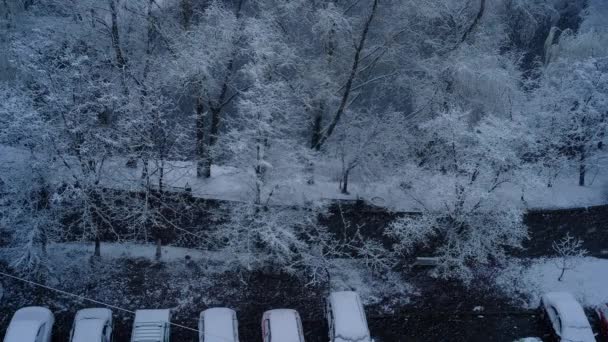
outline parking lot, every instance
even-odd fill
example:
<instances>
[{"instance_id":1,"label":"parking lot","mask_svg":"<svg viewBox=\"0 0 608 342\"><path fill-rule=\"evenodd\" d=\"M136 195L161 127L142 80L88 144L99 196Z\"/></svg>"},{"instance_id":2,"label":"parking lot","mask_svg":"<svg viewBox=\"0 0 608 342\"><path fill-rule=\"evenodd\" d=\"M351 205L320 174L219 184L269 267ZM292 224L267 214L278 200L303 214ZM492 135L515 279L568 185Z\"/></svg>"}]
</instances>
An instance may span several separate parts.
<instances>
[{"instance_id":1,"label":"parking lot","mask_svg":"<svg viewBox=\"0 0 608 342\"><path fill-rule=\"evenodd\" d=\"M528 336L544 336L548 331L541 323L535 312L527 311L473 315L441 315L426 313L412 314L400 314L392 316L376 317L369 317L368 321L372 334L377 342L411 342L454 341L485 342L489 341L506 342L511 342L518 338ZM327 342L327 325L323 319L314 321L308 320L303 321L306 342ZM260 325L256 321L241 314L239 318L239 330L241 341L261 341ZM56 313L56 324L53 342L67 341L73 313ZM115 320L115 341L129 341L131 330L131 320ZM183 342L198 341L194 333L173 327L170 340ZM196 325L196 316L188 321L179 320L179 324L188 324L193 327ZM261 313L253 317L261 316Z\"/></svg>"}]
</instances>

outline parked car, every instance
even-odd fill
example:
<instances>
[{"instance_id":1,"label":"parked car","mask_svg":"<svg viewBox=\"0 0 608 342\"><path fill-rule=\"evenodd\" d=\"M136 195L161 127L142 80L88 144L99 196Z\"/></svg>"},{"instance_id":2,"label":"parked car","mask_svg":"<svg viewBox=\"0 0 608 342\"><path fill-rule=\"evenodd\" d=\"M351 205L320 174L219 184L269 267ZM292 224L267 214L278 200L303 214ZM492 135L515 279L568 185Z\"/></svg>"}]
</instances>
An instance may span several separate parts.
<instances>
[{"instance_id":1,"label":"parked car","mask_svg":"<svg viewBox=\"0 0 608 342\"><path fill-rule=\"evenodd\" d=\"M608 341L608 303L607 303L600 305L596 310L598 316L600 328L600 332L603 338L603 341Z\"/></svg>"},{"instance_id":2,"label":"parked car","mask_svg":"<svg viewBox=\"0 0 608 342\"><path fill-rule=\"evenodd\" d=\"M131 342L168 342L170 338L170 310L159 309L155 310L137 310L136 313L132 331Z\"/></svg>"},{"instance_id":3,"label":"parked car","mask_svg":"<svg viewBox=\"0 0 608 342\"><path fill-rule=\"evenodd\" d=\"M200 342L238 342L238 323L236 313L234 310L227 308L211 308L201 312L198 325Z\"/></svg>"},{"instance_id":4,"label":"parked car","mask_svg":"<svg viewBox=\"0 0 608 342\"><path fill-rule=\"evenodd\" d=\"M48 308L33 306L22 308L16 311L11 320L8 327L4 338L4 342L50 342L52 335L52 329L54 322L54 315Z\"/></svg>"},{"instance_id":5,"label":"parked car","mask_svg":"<svg viewBox=\"0 0 608 342\"><path fill-rule=\"evenodd\" d=\"M329 296L326 302L326 316L328 321L329 331L329 338L330 342L373 342L369 331L363 306L359 296L356 292L350 291L343 291L341 292L332 292Z\"/></svg>"},{"instance_id":6,"label":"parked car","mask_svg":"<svg viewBox=\"0 0 608 342\"><path fill-rule=\"evenodd\" d=\"M582 307L570 293L564 292L551 292L543 295L541 299L541 317L550 325L552 334L551 338L556 341L596 342L595 337L588 320Z\"/></svg>"},{"instance_id":7,"label":"parked car","mask_svg":"<svg viewBox=\"0 0 608 342\"><path fill-rule=\"evenodd\" d=\"M70 342L111 342L113 329L112 310L105 308L90 308L79 310L76 314L70 336Z\"/></svg>"},{"instance_id":8,"label":"parked car","mask_svg":"<svg viewBox=\"0 0 608 342\"><path fill-rule=\"evenodd\" d=\"M263 314L262 323L262 333L264 342L304 342L304 336L300 317L297 311L289 309L276 309L267 311Z\"/></svg>"}]
</instances>

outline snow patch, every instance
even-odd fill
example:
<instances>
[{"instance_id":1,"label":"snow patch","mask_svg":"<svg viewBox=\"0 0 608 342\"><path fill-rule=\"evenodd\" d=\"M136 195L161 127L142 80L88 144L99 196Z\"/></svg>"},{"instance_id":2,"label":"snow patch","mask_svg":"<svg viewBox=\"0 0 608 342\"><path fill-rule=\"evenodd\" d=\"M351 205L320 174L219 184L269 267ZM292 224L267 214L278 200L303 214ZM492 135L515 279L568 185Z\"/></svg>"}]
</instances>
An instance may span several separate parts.
<instances>
[{"instance_id":1,"label":"snow patch","mask_svg":"<svg viewBox=\"0 0 608 342\"><path fill-rule=\"evenodd\" d=\"M584 307L592 308L608 301L608 259L603 259L591 257L585 257L576 259L576 266L572 269L566 271L562 281L558 280L561 270L558 266L558 258L545 258L534 260L530 265L514 264L507 269L497 280L497 284L501 289L514 298L525 298L523 306L527 308L535 308L539 305L541 296L545 293L558 291L571 293Z\"/></svg>"}]
</instances>

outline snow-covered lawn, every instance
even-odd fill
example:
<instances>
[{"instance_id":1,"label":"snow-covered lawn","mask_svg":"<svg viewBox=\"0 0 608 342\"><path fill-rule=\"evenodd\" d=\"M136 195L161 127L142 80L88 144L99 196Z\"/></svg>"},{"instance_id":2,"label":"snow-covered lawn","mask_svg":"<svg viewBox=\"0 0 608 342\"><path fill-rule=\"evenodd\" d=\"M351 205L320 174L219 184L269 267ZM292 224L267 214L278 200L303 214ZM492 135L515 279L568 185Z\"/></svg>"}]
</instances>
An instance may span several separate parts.
<instances>
[{"instance_id":1,"label":"snow-covered lawn","mask_svg":"<svg viewBox=\"0 0 608 342\"><path fill-rule=\"evenodd\" d=\"M392 303L404 304L408 302L410 295L414 294L414 288L403 280L397 273L386 275L388 279L381 279L378 275L374 275L361 261L350 259L333 259L330 263L329 270L331 274L331 289L335 291L349 290L358 291L365 304L375 304L387 299ZM204 266L205 274L209 275L232 271L231 266L223 262L228 258L221 252L209 251L169 246L162 246L161 251L162 255L161 262L170 265L184 265L186 261L186 256L190 256L190 261ZM48 247L48 257L53 269L61 276L62 270L72 266L86 264L89 258L94 254L94 243L78 243L51 243ZM107 243L103 242L100 249L102 260L112 261L120 259L145 259L149 261L155 261L156 246L152 244L120 243ZM17 249L0 249L0 258L8 262L16 258Z\"/></svg>"},{"instance_id":2,"label":"snow-covered lawn","mask_svg":"<svg viewBox=\"0 0 608 342\"><path fill-rule=\"evenodd\" d=\"M155 260L156 246L152 244L148 245L143 244L123 243L104 243L101 244L101 254L103 258L109 258L113 259L122 258L144 258L152 261ZM190 256L191 260L196 261L210 258L217 255L208 252L180 247L164 246L160 249L162 254L161 260L165 262L173 262L184 261L186 256ZM49 252L53 255L75 255L79 256L86 255L92 255L94 251L94 244L90 243L86 244L82 243L53 243L49 245Z\"/></svg>"},{"instance_id":3,"label":"snow-covered lawn","mask_svg":"<svg viewBox=\"0 0 608 342\"><path fill-rule=\"evenodd\" d=\"M274 202L289 205L329 199L362 199L379 206L398 211L418 211L422 209L444 208L444 202L451 193L445 190L453 188L452 180L442 175L428 175L413 167L403 171L404 177L392 177L379 180L360 178L355 171L349 182L349 194L342 194L338 188L339 166L329 162L315 165L314 174L315 184L308 184L308 176L301 169L282 170L272 189ZM608 202L608 167L601 170L590 170L588 186L582 187L578 186L575 170L565 171L555 181L551 189L541 182L530 183L523 188L508 183L504 184L497 190L498 198L501 202L514 202L526 208L559 208L584 207L604 204ZM251 200L254 187L253 177L250 173L230 166L213 165L211 171L212 177L208 179L197 178L195 164L190 161L166 161L165 165L163 185L169 191L183 191L187 187L191 188L194 197L239 201ZM141 163L135 168L126 168L126 157L112 157L105 160L100 177L100 183L108 187L129 190L140 189L142 185L141 174ZM20 172L39 157L27 150L0 145L0 171ZM72 179L71 173L79 168L66 169L63 160L39 160L49 170L49 175L57 181ZM65 162L76 165L76 161L67 158ZM150 167L153 173L156 167L152 161ZM154 186L159 181L153 178ZM520 201L523 195L525 202Z\"/></svg>"},{"instance_id":4,"label":"snow-covered lawn","mask_svg":"<svg viewBox=\"0 0 608 342\"><path fill-rule=\"evenodd\" d=\"M577 259L574 268L566 271L562 281L558 281L561 271L555 258L545 258L534 260L530 265L524 266L518 263L511 266L497 279L497 285L503 289L506 293L516 297L521 296L525 298L523 305L531 308L538 307L540 300L540 296L544 293L554 291L566 291L572 293L577 300L585 307L594 307L602 303L608 303L608 259L588 257Z\"/></svg>"}]
</instances>

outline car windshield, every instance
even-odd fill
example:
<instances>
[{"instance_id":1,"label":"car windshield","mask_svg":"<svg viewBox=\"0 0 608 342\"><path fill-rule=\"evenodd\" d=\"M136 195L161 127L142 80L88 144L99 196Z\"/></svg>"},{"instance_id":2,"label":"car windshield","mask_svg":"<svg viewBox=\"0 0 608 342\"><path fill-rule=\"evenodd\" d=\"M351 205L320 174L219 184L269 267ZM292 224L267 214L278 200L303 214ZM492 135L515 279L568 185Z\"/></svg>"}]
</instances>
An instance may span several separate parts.
<instances>
[{"instance_id":1,"label":"car windshield","mask_svg":"<svg viewBox=\"0 0 608 342\"><path fill-rule=\"evenodd\" d=\"M105 323L102 319L83 319L76 322L76 325L72 342L86 342L101 341L103 334L103 330Z\"/></svg>"},{"instance_id":2,"label":"car windshield","mask_svg":"<svg viewBox=\"0 0 608 342\"><path fill-rule=\"evenodd\" d=\"M35 321L24 320L22 321L13 321L10 325L5 337L4 342L34 342L41 326L41 322Z\"/></svg>"}]
</instances>

